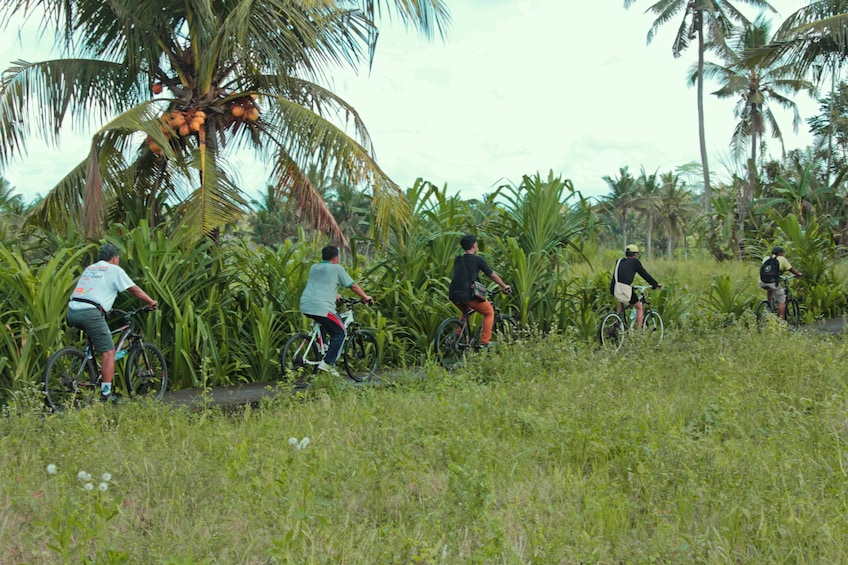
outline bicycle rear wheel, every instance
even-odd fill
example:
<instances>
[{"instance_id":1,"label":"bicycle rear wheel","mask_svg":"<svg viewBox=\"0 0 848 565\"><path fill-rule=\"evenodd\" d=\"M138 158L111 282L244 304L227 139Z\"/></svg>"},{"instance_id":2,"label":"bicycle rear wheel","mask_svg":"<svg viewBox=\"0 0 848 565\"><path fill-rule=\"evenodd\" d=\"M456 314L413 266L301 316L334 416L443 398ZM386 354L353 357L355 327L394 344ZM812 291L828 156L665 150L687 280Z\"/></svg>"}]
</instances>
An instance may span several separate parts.
<instances>
[{"instance_id":1,"label":"bicycle rear wheel","mask_svg":"<svg viewBox=\"0 0 848 565\"><path fill-rule=\"evenodd\" d=\"M459 320L455 318L451 318L443 321L438 328L434 345L437 358L440 364L447 369L452 369L464 361L467 352L470 346L470 337L467 330Z\"/></svg>"},{"instance_id":2,"label":"bicycle rear wheel","mask_svg":"<svg viewBox=\"0 0 848 565\"><path fill-rule=\"evenodd\" d=\"M91 360L87 358L84 352L74 347L66 347L52 354L46 364L43 377L45 394L48 405L54 412L61 412L70 408L79 407L93 402L99 393L97 370Z\"/></svg>"},{"instance_id":3,"label":"bicycle rear wheel","mask_svg":"<svg viewBox=\"0 0 848 565\"><path fill-rule=\"evenodd\" d=\"M313 346L308 348L310 341L310 335L304 332L300 332L292 336L286 343L281 351L280 362L283 379L292 377L300 371L305 370L309 375L317 371L317 363L322 360L323 356L320 351L317 341L313 343Z\"/></svg>"},{"instance_id":4,"label":"bicycle rear wheel","mask_svg":"<svg viewBox=\"0 0 848 565\"><path fill-rule=\"evenodd\" d=\"M655 347L659 346L663 339L664 335L664 324L660 315L657 311L651 310L645 315L643 322L643 332L646 342L650 345Z\"/></svg>"},{"instance_id":5,"label":"bicycle rear wheel","mask_svg":"<svg viewBox=\"0 0 848 565\"><path fill-rule=\"evenodd\" d=\"M798 328L800 325L800 305L796 299L792 298L792 299L787 300L785 314L787 323L794 329Z\"/></svg>"},{"instance_id":6,"label":"bicycle rear wheel","mask_svg":"<svg viewBox=\"0 0 848 565\"><path fill-rule=\"evenodd\" d=\"M379 347L376 336L369 331L358 329L345 342L343 353L343 361L346 371L350 378L357 382L367 381L373 376L379 361Z\"/></svg>"},{"instance_id":7,"label":"bicycle rear wheel","mask_svg":"<svg viewBox=\"0 0 848 565\"><path fill-rule=\"evenodd\" d=\"M770 302L767 300L762 300L758 305L755 311L755 316L758 327L765 323L765 319L769 314L773 314Z\"/></svg>"},{"instance_id":8,"label":"bicycle rear wheel","mask_svg":"<svg viewBox=\"0 0 848 565\"><path fill-rule=\"evenodd\" d=\"M167 370L166 363L163 353L153 343L145 342L141 344L133 346L127 358L125 370L125 382L128 395L134 397L146 397L159 400L163 397L167 387Z\"/></svg>"},{"instance_id":9,"label":"bicycle rear wheel","mask_svg":"<svg viewBox=\"0 0 848 565\"><path fill-rule=\"evenodd\" d=\"M621 317L617 314L612 312L604 316L600 325L600 342L603 347L613 349L617 351L622 345L625 337L625 327Z\"/></svg>"}]
</instances>

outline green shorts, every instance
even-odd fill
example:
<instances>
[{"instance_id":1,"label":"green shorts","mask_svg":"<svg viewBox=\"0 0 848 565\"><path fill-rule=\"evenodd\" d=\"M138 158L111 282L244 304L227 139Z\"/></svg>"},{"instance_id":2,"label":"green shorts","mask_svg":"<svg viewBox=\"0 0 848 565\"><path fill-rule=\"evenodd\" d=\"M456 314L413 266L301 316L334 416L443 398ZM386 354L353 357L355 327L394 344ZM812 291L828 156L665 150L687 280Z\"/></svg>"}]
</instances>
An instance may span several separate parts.
<instances>
[{"instance_id":1,"label":"green shorts","mask_svg":"<svg viewBox=\"0 0 848 565\"><path fill-rule=\"evenodd\" d=\"M69 309L67 313L67 319L68 325L79 328L84 330L92 344L93 350L98 353L102 353L110 351L114 348L114 344L109 326L106 322L104 314L95 308L76 309Z\"/></svg>"}]
</instances>

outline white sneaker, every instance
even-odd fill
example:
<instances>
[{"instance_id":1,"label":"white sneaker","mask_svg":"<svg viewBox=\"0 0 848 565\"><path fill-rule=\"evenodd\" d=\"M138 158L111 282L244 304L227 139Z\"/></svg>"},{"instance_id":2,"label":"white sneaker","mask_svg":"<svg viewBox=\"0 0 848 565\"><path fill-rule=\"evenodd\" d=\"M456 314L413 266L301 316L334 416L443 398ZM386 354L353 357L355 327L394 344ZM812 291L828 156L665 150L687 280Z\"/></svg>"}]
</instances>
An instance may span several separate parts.
<instances>
[{"instance_id":1,"label":"white sneaker","mask_svg":"<svg viewBox=\"0 0 848 565\"><path fill-rule=\"evenodd\" d=\"M339 373L333 365L328 364L321 360L318 365L318 369L326 372L335 377L340 377Z\"/></svg>"}]
</instances>

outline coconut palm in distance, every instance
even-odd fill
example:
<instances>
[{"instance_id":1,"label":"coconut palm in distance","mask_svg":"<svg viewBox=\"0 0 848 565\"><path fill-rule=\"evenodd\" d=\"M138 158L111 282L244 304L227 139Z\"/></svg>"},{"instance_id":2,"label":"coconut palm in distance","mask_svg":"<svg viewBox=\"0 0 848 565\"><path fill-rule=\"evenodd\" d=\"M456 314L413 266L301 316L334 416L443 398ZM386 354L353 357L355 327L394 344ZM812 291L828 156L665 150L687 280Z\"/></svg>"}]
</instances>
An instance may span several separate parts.
<instances>
[{"instance_id":1,"label":"coconut palm in distance","mask_svg":"<svg viewBox=\"0 0 848 565\"><path fill-rule=\"evenodd\" d=\"M697 105L700 152L704 181L704 211L709 216L711 209L711 191L705 133L705 123L703 103L703 79L704 57L707 41L720 52L724 49L724 39L732 30L734 21L746 26L749 22L730 0L660 0L650 6L646 11L653 13L656 17L647 35L647 43L651 42L660 27L682 12L683 18L673 41L672 50L674 57L678 57L689 45L691 40L698 39ZM765 0L738 0L752 6L775 11L773 7ZM628 8L638 0L624 0L624 7Z\"/></svg>"},{"instance_id":2,"label":"coconut palm in distance","mask_svg":"<svg viewBox=\"0 0 848 565\"><path fill-rule=\"evenodd\" d=\"M726 65L705 62L703 72L705 77L718 80L722 87L713 94L720 98L739 98L733 114L739 119L730 143L732 156L739 161L750 148L750 162L756 165L759 150L764 145L763 134L770 130L773 138L778 140L783 150L783 134L778 122L769 105L770 101L793 112L793 130L797 132L801 120L796 103L785 95L806 91L810 93L814 91L812 83L796 77L794 70L789 64L773 64L767 67L753 59L746 59L744 55L769 43L770 23L762 17L758 17L753 24L737 31L733 46L725 52ZM689 81L695 84L697 71L693 66ZM752 174L757 175L754 167Z\"/></svg>"},{"instance_id":3,"label":"coconut palm in distance","mask_svg":"<svg viewBox=\"0 0 848 565\"><path fill-rule=\"evenodd\" d=\"M11 16L43 15L43 29L54 32L65 57L37 63L18 61L4 72L0 89L0 166L26 153L28 137L34 134L56 143L66 116L73 119L72 125L96 126L87 163L81 163L44 198L35 211L55 226L58 217L72 217L84 206L87 234L96 235L101 226L100 194L133 193L155 208L164 190L183 220L205 235L236 218L246 201L227 162L236 148L251 148L267 166L271 186L297 203L315 227L346 243L335 220L305 174L310 165L360 187L371 187L378 219L405 214L396 184L377 166L368 132L355 109L324 86L333 67L348 66L355 69L373 59L377 36L376 16L395 18L429 38L444 34L450 18L443 0L185 0L181 1L91 0L0 0L0 15L7 23Z\"/></svg>"}]
</instances>

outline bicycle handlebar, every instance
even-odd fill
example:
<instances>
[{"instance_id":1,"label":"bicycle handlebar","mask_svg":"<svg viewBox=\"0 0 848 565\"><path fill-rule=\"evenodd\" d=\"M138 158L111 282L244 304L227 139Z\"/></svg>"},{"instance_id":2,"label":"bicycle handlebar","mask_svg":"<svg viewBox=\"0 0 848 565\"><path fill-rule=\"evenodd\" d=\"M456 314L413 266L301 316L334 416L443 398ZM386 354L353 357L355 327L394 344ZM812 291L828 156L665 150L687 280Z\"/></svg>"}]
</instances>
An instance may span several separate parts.
<instances>
[{"instance_id":1,"label":"bicycle handlebar","mask_svg":"<svg viewBox=\"0 0 848 565\"><path fill-rule=\"evenodd\" d=\"M149 306L145 305L134 310L128 311L123 310L119 309L113 309L109 311L107 316L110 317L120 316L127 320L135 316L141 312L146 310L151 311L154 309Z\"/></svg>"},{"instance_id":2,"label":"bicycle handlebar","mask_svg":"<svg viewBox=\"0 0 848 565\"><path fill-rule=\"evenodd\" d=\"M375 301L373 300L369 303L365 302L362 298L348 298L342 297L339 301L340 303L348 306L352 306L356 304L374 305Z\"/></svg>"}]
</instances>

